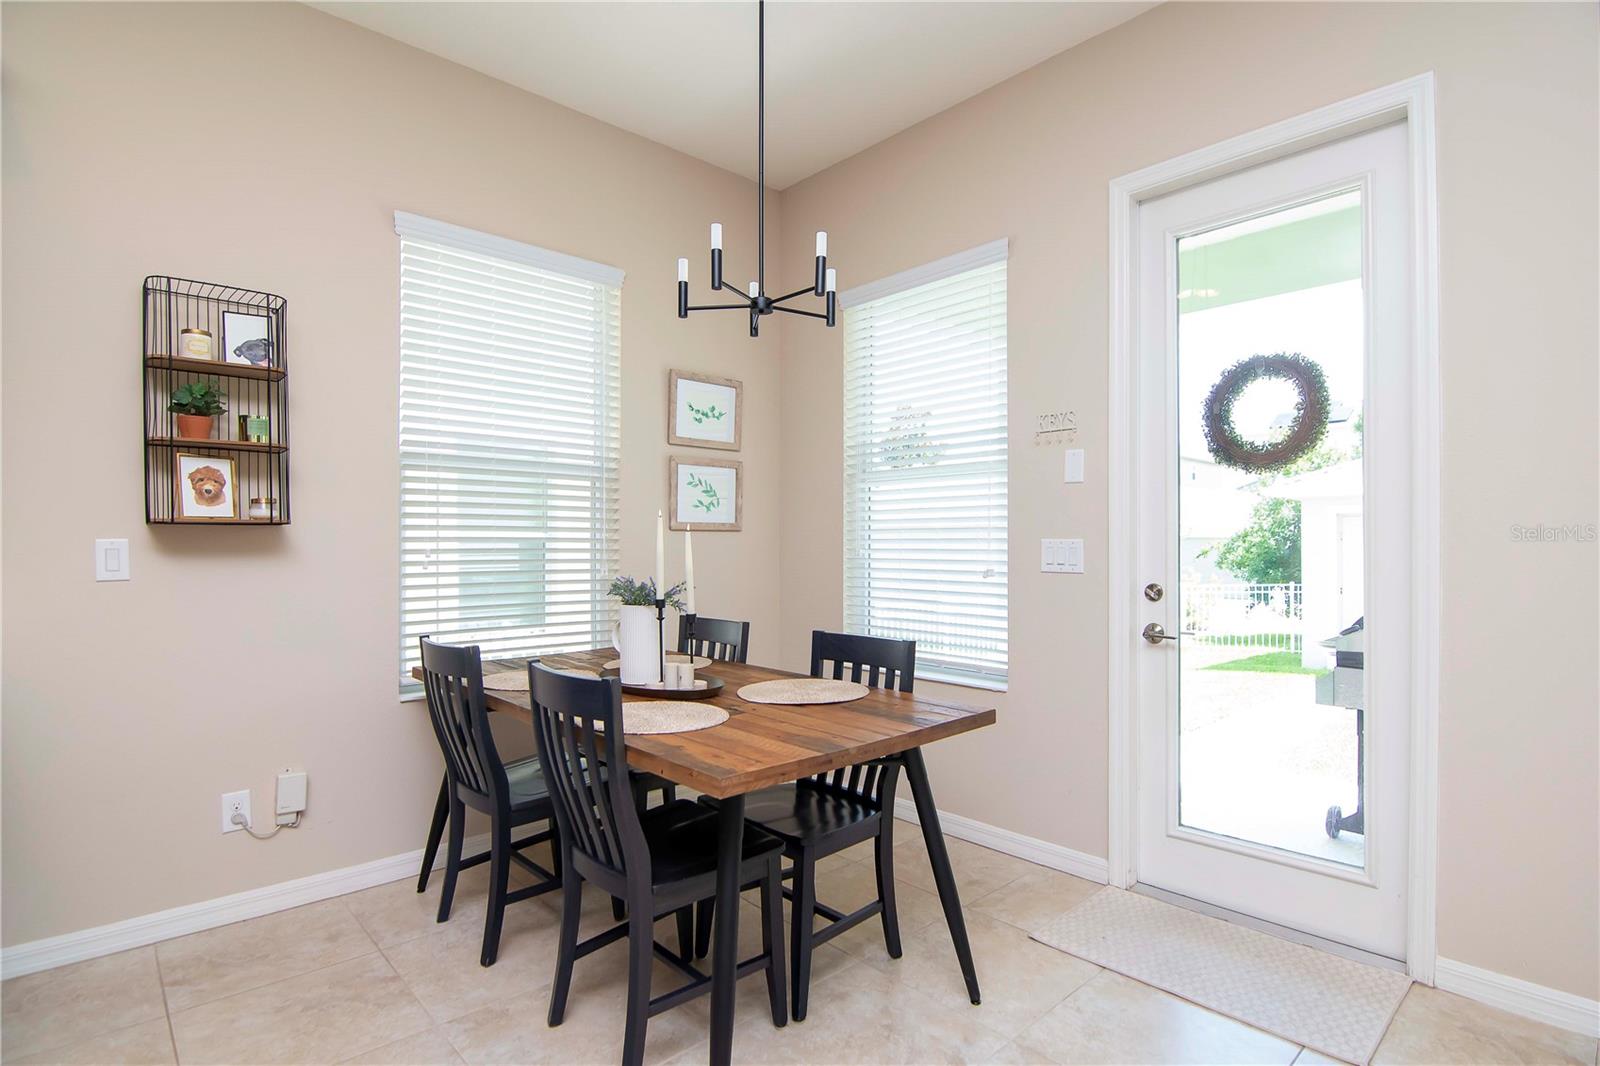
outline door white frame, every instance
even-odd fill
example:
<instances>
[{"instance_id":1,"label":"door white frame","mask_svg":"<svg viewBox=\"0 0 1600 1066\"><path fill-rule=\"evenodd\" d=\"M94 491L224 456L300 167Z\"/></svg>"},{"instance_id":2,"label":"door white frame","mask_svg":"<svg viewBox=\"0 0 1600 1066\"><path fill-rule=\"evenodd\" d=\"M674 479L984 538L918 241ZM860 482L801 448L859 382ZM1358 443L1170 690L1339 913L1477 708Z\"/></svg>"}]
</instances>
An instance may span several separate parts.
<instances>
[{"instance_id":1,"label":"door white frame","mask_svg":"<svg viewBox=\"0 0 1600 1066\"><path fill-rule=\"evenodd\" d=\"M1125 175L1110 182L1109 522L1109 780L1108 871L1110 884L1126 888L1134 885L1136 763L1133 658L1138 638L1133 616L1134 574L1135 366L1138 334L1134 299L1138 253L1135 232L1139 203L1166 193L1403 119L1407 123L1411 194L1413 285L1413 514L1413 662L1410 761L1410 838L1406 965L1413 979L1433 985L1436 955L1437 747L1440 599L1440 457L1442 418L1438 364L1438 267L1434 79L1429 72Z\"/></svg>"}]
</instances>

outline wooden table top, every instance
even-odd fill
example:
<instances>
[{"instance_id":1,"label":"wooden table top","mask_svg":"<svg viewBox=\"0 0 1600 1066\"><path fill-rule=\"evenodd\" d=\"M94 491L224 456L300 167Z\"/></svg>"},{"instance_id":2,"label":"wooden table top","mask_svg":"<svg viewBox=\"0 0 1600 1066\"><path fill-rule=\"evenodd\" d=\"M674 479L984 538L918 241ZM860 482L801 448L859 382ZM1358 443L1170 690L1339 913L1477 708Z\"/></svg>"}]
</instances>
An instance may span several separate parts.
<instances>
[{"instance_id":1,"label":"wooden table top","mask_svg":"<svg viewBox=\"0 0 1600 1066\"><path fill-rule=\"evenodd\" d=\"M859 700L840 704L791 706L748 703L736 697L740 687L755 682L801 675L753 665L716 661L698 673L722 678L725 686L722 693L705 701L729 712L729 721L716 727L679 734L628 735L628 764L720 799L907 750L995 723L995 710L876 688ZM567 654L542 656L540 662L554 669L598 671L617 654L611 647ZM484 690L489 709L531 722L531 704L528 692ZM485 673L526 668L526 660L502 660L484 664ZM624 700L649 699L625 693Z\"/></svg>"}]
</instances>

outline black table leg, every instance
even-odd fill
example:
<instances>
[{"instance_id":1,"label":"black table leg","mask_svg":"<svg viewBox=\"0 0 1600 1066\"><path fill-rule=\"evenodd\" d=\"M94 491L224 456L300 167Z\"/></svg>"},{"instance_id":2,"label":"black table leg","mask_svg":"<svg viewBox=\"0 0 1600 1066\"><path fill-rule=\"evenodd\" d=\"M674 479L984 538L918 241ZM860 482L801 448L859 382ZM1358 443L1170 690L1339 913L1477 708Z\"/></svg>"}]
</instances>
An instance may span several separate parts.
<instances>
[{"instance_id":1,"label":"black table leg","mask_svg":"<svg viewBox=\"0 0 1600 1066\"><path fill-rule=\"evenodd\" d=\"M446 825L449 811L448 792L448 773L442 779L438 797L423 855L417 889L418 894L425 892L429 878Z\"/></svg>"},{"instance_id":2,"label":"black table leg","mask_svg":"<svg viewBox=\"0 0 1600 1066\"><path fill-rule=\"evenodd\" d=\"M957 889L921 751L915 747L904 752L902 756L909 784L911 788L940 899L971 1002L980 1004L980 992Z\"/></svg>"},{"instance_id":3,"label":"black table leg","mask_svg":"<svg viewBox=\"0 0 1600 1066\"><path fill-rule=\"evenodd\" d=\"M741 908L739 875L742 857L745 799L740 795L719 800L718 861L716 882L715 931L712 966L710 1057L711 1066L730 1066L737 987L737 952L739 912Z\"/></svg>"}]
</instances>

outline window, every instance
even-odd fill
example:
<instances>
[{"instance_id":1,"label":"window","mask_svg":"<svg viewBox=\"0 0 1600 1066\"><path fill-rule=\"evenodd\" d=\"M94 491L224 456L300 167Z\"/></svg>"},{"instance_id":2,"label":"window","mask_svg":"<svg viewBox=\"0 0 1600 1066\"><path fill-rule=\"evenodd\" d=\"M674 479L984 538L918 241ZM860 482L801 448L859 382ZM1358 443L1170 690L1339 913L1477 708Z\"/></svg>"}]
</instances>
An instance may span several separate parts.
<instances>
[{"instance_id":1,"label":"window","mask_svg":"<svg viewBox=\"0 0 1600 1066\"><path fill-rule=\"evenodd\" d=\"M917 677L995 688L1006 687L1008 646L1006 242L1002 240L840 295L845 309L845 624L852 632L917 641Z\"/></svg>"},{"instance_id":2,"label":"window","mask_svg":"<svg viewBox=\"0 0 1600 1066\"><path fill-rule=\"evenodd\" d=\"M420 691L410 672L419 660L418 637L480 646L485 658L541 654L607 644L615 610L605 591L616 569L621 270L418 217L396 213L400 244L400 688L403 695Z\"/></svg>"}]
</instances>

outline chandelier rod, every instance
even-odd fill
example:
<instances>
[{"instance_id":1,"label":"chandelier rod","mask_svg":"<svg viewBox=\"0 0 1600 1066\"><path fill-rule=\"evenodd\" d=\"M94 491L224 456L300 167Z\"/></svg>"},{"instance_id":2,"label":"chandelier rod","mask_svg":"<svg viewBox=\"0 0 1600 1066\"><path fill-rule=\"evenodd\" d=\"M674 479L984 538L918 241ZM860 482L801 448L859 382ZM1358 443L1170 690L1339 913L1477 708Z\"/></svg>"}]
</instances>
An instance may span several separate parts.
<instances>
[{"instance_id":1,"label":"chandelier rod","mask_svg":"<svg viewBox=\"0 0 1600 1066\"><path fill-rule=\"evenodd\" d=\"M764 0L758 0L758 284L760 293L765 294L764 268L765 260L764 194L765 190L764 163Z\"/></svg>"}]
</instances>

